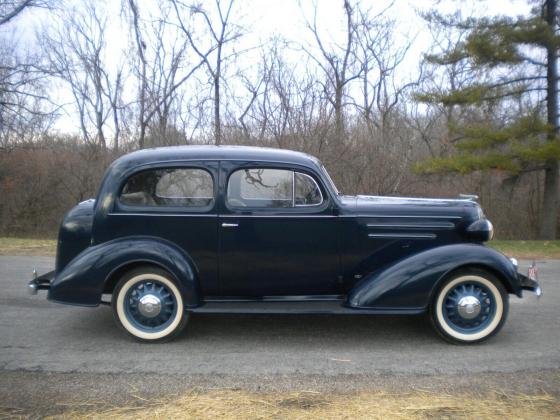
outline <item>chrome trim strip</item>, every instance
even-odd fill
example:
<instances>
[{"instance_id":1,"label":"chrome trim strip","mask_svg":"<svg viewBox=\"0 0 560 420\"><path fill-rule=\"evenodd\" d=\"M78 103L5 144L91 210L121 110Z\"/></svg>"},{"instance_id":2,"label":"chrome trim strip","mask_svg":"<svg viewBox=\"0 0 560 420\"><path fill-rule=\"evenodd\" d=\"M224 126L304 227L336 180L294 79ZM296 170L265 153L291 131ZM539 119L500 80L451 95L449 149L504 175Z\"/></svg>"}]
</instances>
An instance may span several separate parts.
<instances>
[{"instance_id":1,"label":"chrome trim strip","mask_svg":"<svg viewBox=\"0 0 560 420\"><path fill-rule=\"evenodd\" d=\"M419 202L460 202L471 201L470 199L464 198L430 198L418 197L396 196L372 195L356 194L358 195L353 196L357 198L362 198L373 201L376 199L380 199L399 200L405 200L412 203Z\"/></svg>"},{"instance_id":2,"label":"chrome trim strip","mask_svg":"<svg viewBox=\"0 0 560 420\"><path fill-rule=\"evenodd\" d=\"M403 233L370 233L367 237L374 238L400 238L423 239L434 239L438 236L434 234L425 234Z\"/></svg>"},{"instance_id":3,"label":"chrome trim strip","mask_svg":"<svg viewBox=\"0 0 560 420\"><path fill-rule=\"evenodd\" d=\"M396 215L376 214L378 215L370 214L346 214L338 216L345 218L402 218L427 219L462 219L462 216L456 216L442 215L438 216L424 215Z\"/></svg>"},{"instance_id":4,"label":"chrome trim strip","mask_svg":"<svg viewBox=\"0 0 560 420\"><path fill-rule=\"evenodd\" d=\"M339 217L332 215L297 214L287 215L266 215L258 214L260 215L246 214L221 214L191 213L137 213L121 212L115 213L108 213L108 216L148 216L155 217L153 216L178 217L209 217L232 218L334 218Z\"/></svg>"},{"instance_id":5,"label":"chrome trim strip","mask_svg":"<svg viewBox=\"0 0 560 420\"><path fill-rule=\"evenodd\" d=\"M330 215L312 215L304 214L282 215L266 215L258 214L260 215L246 214L223 214L219 216L222 218L297 218L295 219L304 218L335 218L338 216Z\"/></svg>"},{"instance_id":6,"label":"chrome trim strip","mask_svg":"<svg viewBox=\"0 0 560 420\"><path fill-rule=\"evenodd\" d=\"M455 228L455 224L451 222L442 222L439 224L434 223L430 224L413 223L403 224L394 224L372 223L367 223L367 228L401 228L406 229L404 228L420 229L424 228L429 229L431 228L436 229L451 229Z\"/></svg>"},{"instance_id":7,"label":"chrome trim strip","mask_svg":"<svg viewBox=\"0 0 560 420\"><path fill-rule=\"evenodd\" d=\"M194 213L189 212L179 213L155 212L109 212L107 216L157 216L176 217L180 216L197 217L232 217L245 218L249 217L258 218L405 218L428 219L461 219L461 216L425 216L401 215L397 216L393 215L324 215L312 214L268 215L258 214L260 215L248 214L221 214L219 215L215 213ZM430 226L423 226L419 225L419 227L432 227ZM410 225L405 225L402 227L410 227ZM390 225L381 225L387 227Z\"/></svg>"},{"instance_id":8,"label":"chrome trim strip","mask_svg":"<svg viewBox=\"0 0 560 420\"><path fill-rule=\"evenodd\" d=\"M163 212L161 213L149 212L143 213L121 212L113 212L106 214L109 216L155 216L159 217L163 216L168 217L218 217L218 214L214 213L210 214L211 213L191 213L187 212L181 213L167 213Z\"/></svg>"},{"instance_id":9,"label":"chrome trim strip","mask_svg":"<svg viewBox=\"0 0 560 420\"><path fill-rule=\"evenodd\" d=\"M237 227L240 225L237 223L222 223L221 226L224 227Z\"/></svg>"},{"instance_id":10,"label":"chrome trim strip","mask_svg":"<svg viewBox=\"0 0 560 420\"><path fill-rule=\"evenodd\" d=\"M292 207L295 207L295 171L292 171Z\"/></svg>"}]
</instances>

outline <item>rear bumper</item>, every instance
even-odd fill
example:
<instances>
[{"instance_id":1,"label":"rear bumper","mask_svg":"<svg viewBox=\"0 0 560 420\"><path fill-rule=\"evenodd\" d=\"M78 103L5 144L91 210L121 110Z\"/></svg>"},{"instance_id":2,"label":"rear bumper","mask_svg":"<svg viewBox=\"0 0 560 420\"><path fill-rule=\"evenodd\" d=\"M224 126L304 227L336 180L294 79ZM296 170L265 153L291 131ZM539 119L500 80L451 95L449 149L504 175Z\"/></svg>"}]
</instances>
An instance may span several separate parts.
<instances>
[{"instance_id":1,"label":"rear bumper","mask_svg":"<svg viewBox=\"0 0 560 420\"><path fill-rule=\"evenodd\" d=\"M29 294L33 295L37 294L39 290L49 290L51 286L51 281L53 280L55 273L54 271L49 272L37 277L35 270L34 272L35 278L31 280L28 284L27 289Z\"/></svg>"},{"instance_id":2,"label":"rear bumper","mask_svg":"<svg viewBox=\"0 0 560 420\"><path fill-rule=\"evenodd\" d=\"M538 281L532 279L520 273L518 273L518 275L520 282L521 289L530 291L536 295L539 298L542 294L542 290Z\"/></svg>"}]
</instances>

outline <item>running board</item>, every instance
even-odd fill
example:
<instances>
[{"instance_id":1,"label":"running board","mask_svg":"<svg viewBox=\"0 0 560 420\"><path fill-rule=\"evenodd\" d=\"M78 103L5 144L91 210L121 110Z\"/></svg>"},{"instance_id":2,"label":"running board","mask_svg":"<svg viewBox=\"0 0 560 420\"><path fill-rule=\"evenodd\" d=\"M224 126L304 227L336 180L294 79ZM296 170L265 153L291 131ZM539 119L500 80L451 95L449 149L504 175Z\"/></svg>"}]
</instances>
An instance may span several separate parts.
<instances>
[{"instance_id":1,"label":"running board","mask_svg":"<svg viewBox=\"0 0 560 420\"><path fill-rule=\"evenodd\" d=\"M190 308L189 311L194 313L219 314L268 314L272 315L279 314L331 314L354 315L411 315L420 314L425 312L425 308L352 308L344 306L342 300L325 300L321 301L298 301L294 302L278 301L212 301L203 303L200 307Z\"/></svg>"}]
</instances>

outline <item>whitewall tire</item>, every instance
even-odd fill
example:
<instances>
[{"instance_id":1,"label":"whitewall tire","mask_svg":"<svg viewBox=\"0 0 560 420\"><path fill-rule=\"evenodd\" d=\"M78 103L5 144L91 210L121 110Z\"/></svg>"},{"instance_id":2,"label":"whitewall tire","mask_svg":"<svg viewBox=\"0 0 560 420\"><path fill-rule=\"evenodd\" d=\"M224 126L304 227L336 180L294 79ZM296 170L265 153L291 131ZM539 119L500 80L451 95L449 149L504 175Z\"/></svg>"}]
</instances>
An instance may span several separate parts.
<instances>
[{"instance_id":1,"label":"whitewall tire","mask_svg":"<svg viewBox=\"0 0 560 420\"><path fill-rule=\"evenodd\" d=\"M112 303L113 314L118 325L128 333L138 340L148 342L159 342L168 340L180 333L187 323L188 314L185 310L183 298L175 280L164 270L151 266L144 266L129 271L119 280L113 292Z\"/></svg>"},{"instance_id":2,"label":"whitewall tire","mask_svg":"<svg viewBox=\"0 0 560 420\"><path fill-rule=\"evenodd\" d=\"M502 327L506 320L509 306L508 295L502 283L492 274L483 270L472 268L458 271L449 276L439 288L433 299L430 309L430 315L433 326L442 337L453 343L472 344L481 342L496 334Z\"/></svg>"}]
</instances>

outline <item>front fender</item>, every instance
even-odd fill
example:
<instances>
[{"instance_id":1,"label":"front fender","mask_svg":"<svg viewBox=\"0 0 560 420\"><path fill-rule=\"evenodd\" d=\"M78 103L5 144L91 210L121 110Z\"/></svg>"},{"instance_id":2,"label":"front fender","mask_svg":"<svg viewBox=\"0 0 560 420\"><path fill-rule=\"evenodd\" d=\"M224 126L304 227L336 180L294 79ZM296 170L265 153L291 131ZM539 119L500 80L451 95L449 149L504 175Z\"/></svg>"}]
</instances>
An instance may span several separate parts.
<instances>
[{"instance_id":1,"label":"front fender","mask_svg":"<svg viewBox=\"0 0 560 420\"><path fill-rule=\"evenodd\" d=\"M506 289L520 296L522 291L516 269L510 260L499 252L485 246L476 244L455 244L433 248L398 261L391 265L382 268L364 277L348 294L346 305L357 308L402 309L426 309L436 288L448 273L463 266L476 266L487 269L499 277L504 283Z\"/></svg>"},{"instance_id":2,"label":"front fender","mask_svg":"<svg viewBox=\"0 0 560 420\"><path fill-rule=\"evenodd\" d=\"M157 265L166 270L176 279L185 301L185 305L189 307L198 306L200 297L196 268L191 258L182 250L171 242L153 237L125 237L106 242L86 249L75 257L63 270L55 275L49 291L48 298L56 302L87 306L96 306L100 304L105 283L116 270L131 263L144 263Z\"/></svg>"}]
</instances>

